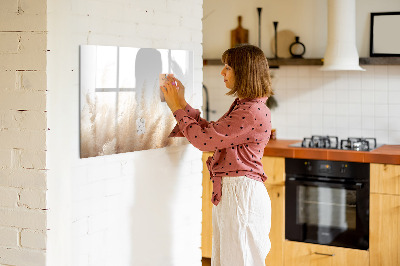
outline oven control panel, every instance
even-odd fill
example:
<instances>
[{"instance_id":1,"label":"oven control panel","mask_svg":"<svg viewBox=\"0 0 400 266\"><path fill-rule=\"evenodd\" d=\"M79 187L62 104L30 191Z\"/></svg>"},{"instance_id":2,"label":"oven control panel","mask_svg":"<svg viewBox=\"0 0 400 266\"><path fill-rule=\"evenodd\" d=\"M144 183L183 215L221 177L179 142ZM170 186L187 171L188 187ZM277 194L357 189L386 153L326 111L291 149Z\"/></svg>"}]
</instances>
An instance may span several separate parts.
<instances>
[{"instance_id":1,"label":"oven control panel","mask_svg":"<svg viewBox=\"0 0 400 266\"><path fill-rule=\"evenodd\" d=\"M286 170L286 174L304 176L321 176L341 178L369 179L369 164L367 163L348 162L338 161L317 160L297 159L286 158L286 162L285 166Z\"/></svg>"}]
</instances>

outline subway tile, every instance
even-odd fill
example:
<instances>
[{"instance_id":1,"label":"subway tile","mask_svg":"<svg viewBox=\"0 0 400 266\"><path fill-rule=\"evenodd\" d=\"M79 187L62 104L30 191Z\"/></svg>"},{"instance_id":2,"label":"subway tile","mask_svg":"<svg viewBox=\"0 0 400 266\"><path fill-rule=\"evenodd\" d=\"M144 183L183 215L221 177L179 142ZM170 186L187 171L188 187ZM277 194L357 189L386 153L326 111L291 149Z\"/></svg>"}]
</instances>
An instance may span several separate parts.
<instances>
[{"instance_id":1,"label":"subway tile","mask_svg":"<svg viewBox=\"0 0 400 266\"><path fill-rule=\"evenodd\" d=\"M315 101L311 102L311 111L313 115L318 114L320 114L322 117L323 109L324 104L319 100L317 101Z\"/></svg>"},{"instance_id":2,"label":"subway tile","mask_svg":"<svg viewBox=\"0 0 400 266\"><path fill-rule=\"evenodd\" d=\"M391 104L400 104L400 87L399 90L395 91L389 91L388 94L388 103Z\"/></svg>"},{"instance_id":3,"label":"subway tile","mask_svg":"<svg viewBox=\"0 0 400 266\"><path fill-rule=\"evenodd\" d=\"M299 87L298 80L298 78L296 77L287 77L286 80L286 85L288 89L294 89Z\"/></svg>"},{"instance_id":4,"label":"subway tile","mask_svg":"<svg viewBox=\"0 0 400 266\"><path fill-rule=\"evenodd\" d=\"M335 103L325 103L323 107L323 112L324 116L327 115L335 115L336 113L336 107Z\"/></svg>"},{"instance_id":5,"label":"subway tile","mask_svg":"<svg viewBox=\"0 0 400 266\"><path fill-rule=\"evenodd\" d=\"M320 70L320 66L313 66L311 67L310 65L310 75L313 79L313 77L318 77L322 78L323 76L323 71Z\"/></svg>"},{"instance_id":6,"label":"subway tile","mask_svg":"<svg viewBox=\"0 0 400 266\"><path fill-rule=\"evenodd\" d=\"M298 67L296 66L289 66L285 67L286 71L285 76L288 77L298 77Z\"/></svg>"},{"instance_id":7,"label":"subway tile","mask_svg":"<svg viewBox=\"0 0 400 266\"><path fill-rule=\"evenodd\" d=\"M334 103L336 100L336 93L335 89L330 86L325 86L323 92L323 101L326 103Z\"/></svg>"},{"instance_id":8,"label":"subway tile","mask_svg":"<svg viewBox=\"0 0 400 266\"><path fill-rule=\"evenodd\" d=\"M373 129L364 129L363 127L361 134L360 138L361 137L367 138L371 138L375 137L375 133Z\"/></svg>"},{"instance_id":9,"label":"subway tile","mask_svg":"<svg viewBox=\"0 0 400 266\"><path fill-rule=\"evenodd\" d=\"M312 100L312 91L308 88L309 89L303 88L299 88L298 93L298 101L302 103L310 103Z\"/></svg>"},{"instance_id":10,"label":"subway tile","mask_svg":"<svg viewBox=\"0 0 400 266\"><path fill-rule=\"evenodd\" d=\"M365 65L362 67L366 70L364 71L355 71L361 73L362 78L364 76L373 76L375 69L375 65Z\"/></svg>"},{"instance_id":11,"label":"subway tile","mask_svg":"<svg viewBox=\"0 0 400 266\"><path fill-rule=\"evenodd\" d=\"M387 78L388 70L388 66L386 65L375 65L374 68L374 76L375 80L377 78Z\"/></svg>"},{"instance_id":12,"label":"subway tile","mask_svg":"<svg viewBox=\"0 0 400 266\"><path fill-rule=\"evenodd\" d=\"M335 77L335 71L320 71L323 73L323 77L326 78L330 78L334 79Z\"/></svg>"},{"instance_id":13,"label":"subway tile","mask_svg":"<svg viewBox=\"0 0 400 266\"><path fill-rule=\"evenodd\" d=\"M361 93L362 101L363 105L365 103L374 103L374 91L372 90L365 90L363 89Z\"/></svg>"},{"instance_id":14,"label":"subway tile","mask_svg":"<svg viewBox=\"0 0 400 266\"><path fill-rule=\"evenodd\" d=\"M270 74L273 74L274 76L281 77L285 77L287 72L287 68L286 66L282 66L278 69L270 69Z\"/></svg>"},{"instance_id":15,"label":"subway tile","mask_svg":"<svg viewBox=\"0 0 400 266\"><path fill-rule=\"evenodd\" d=\"M310 87L313 89L318 90L323 87L324 82L322 77L311 77L310 80Z\"/></svg>"},{"instance_id":16,"label":"subway tile","mask_svg":"<svg viewBox=\"0 0 400 266\"><path fill-rule=\"evenodd\" d=\"M372 104L362 104L362 110L361 108L362 114L362 116L374 116L374 105Z\"/></svg>"},{"instance_id":17,"label":"subway tile","mask_svg":"<svg viewBox=\"0 0 400 266\"><path fill-rule=\"evenodd\" d=\"M376 128L374 133L377 140L378 145L380 144L384 144L388 143L389 136L388 131L388 130L377 129Z\"/></svg>"},{"instance_id":18,"label":"subway tile","mask_svg":"<svg viewBox=\"0 0 400 266\"><path fill-rule=\"evenodd\" d=\"M390 65L392 66L388 66L388 76L395 76L400 77L400 65Z\"/></svg>"},{"instance_id":19,"label":"subway tile","mask_svg":"<svg viewBox=\"0 0 400 266\"><path fill-rule=\"evenodd\" d=\"M286 78L277 76L279 77L276 77L272 78L272 87L275 92L279 91L277 90L282 90L287 88L287 83Z\"/></svg>"},{"instance_id":20,"label":"subway tile","mask_svg":"<svg viewBox=\"0 0 400 266\"><path fill-rule=\"evenodd\" d=\"M349 90L361 90L361 83L362 85L361 79L361 75L355 75L352 73L350 74L349 75L348 86Z\"/></svg>"},{"instance_id":21,"label":"subway tile","mask_svg":"<svg viewBox=\"0 0 400 266\"><path fill-rule=\"evenodd\" d=\"M384 104L375 104L374 109L376 118L377 117L387 117L389 113L388 110L389 110L388 106L390 105Z\"/></svg>"},{"instance_id":22,"label":"subway tile","mask_svg":"<svg viewBox=\"0 0 400 266\"><path fill-rule=\"evenodd\" d=\"M312 110L311 104L310 104L306 102L302 103L299 103L298 113L302 115L304 115L309 116L311 113L311 108Z\"/></svg>"},{"instance_id":23,"label":"subway tile","mask_svg":"<svg viewBox=\"0 0 400 266\"><path fill-rule=\"evenodd\" d=\"M299 67L298 70L297 74L299 78L300 77L305 79L309 79L311 75L311 71L310 67L306 66L304 67Z\"/></svg>"},{"instance_id":24,"label":"subway tile","mask_svg":"<svg viewBox=\"0 0 400 266\"><path fill-rule=\"evenodd\" d=\"M361 82L361 86L362 90L373 90L374 88L374 80L373 76L362 76Z\"/></svg>"},{"instance_id":25,"label":"subway tile","mask_svg":"<svg viewBox=\"0 0 400 266\"><path fill-rule=\"evenodd\" d=\"M349 80L361 80L361 76L363 72L364 71L348 71L347 74L348 72L348 76Z\"/></svg>"},{"instance_id":26,"label":"subway tile","mask_svg":"<svg viewBox=\"0 0 400 266\"><path fill-rule=\"evenodd\" d=\"M350 116L348 117L349 129L361 129L362 127L362 121L360 116Z\"/></svg>"},{"instance_id":27,"label":"subway tile","mask_svg":"<svg viewBox=\"0 0 400 266\"><path fill-rule=\"evenodd\" d=\"M389 104L388 107L388 116L391 117L400 117L400 104Z\"/></svg>"},{"instance_id":28,"label":"subway tile","mask_svg":"<svg viewBox=\"0 0 400 266\"><path fill-rule=\"evenodd\" d=\"M330 129L335 128L336 122L336 116L334 115L324 115L323 120L323 128L326 130ZM328 130L327 132L329 132ZM331 134L330 132L329 134Z\"/></svg>"},{"instance_id":29,"label":"subway tile","mask_svg":"<svg viewBox=\"0 0 400 266\"><path fill-rule=\"evenodd\" d=\"M313 103L316 102L321 102L323 98L323 89L319 88L315 88L315 90L314 88L311 94L311 99Z\"/></svg>"},{"instance_id":30,"label":"subway tile","mask_svg":"<svg viewBox=\"0 0 400 266\"><path fill-rule=\"evenodd\" d=\"M336 90L336 82L334 77L324 77L323 82L324 82L323 87L325 91L327 89L332 91Z\"/></svg>"},{"instance_id":31,"label":"subway tile","mask_svg":"<svg viewBox=\"0 0 400 266\"><path fill-rule=\"evenodd\" d=\"M346 72L342 72L341 70L341 73L337 74L336 81L336 85L335 85L338 90L347 90L349 86L349 82L348 73Z\"/></svg>"},{"instance_id":32,"label":"subway tile","mask_svg":"<svg viewBox=\"0 0 400 266\"><path fill-rule=\"evenodd\" d=\"M299 76L298 81L297 79L298 84L298 88L304 88L309 89L311 85L310 85L311 83L309 77L305 77Z\"/></svg>"},{"instance_id":33,"label":"subway tile","mask_svg":"<svg viewBox=\"0 0 400 266\"><path fill-rule=\"evenodd\" d=\"M375 121L374 125L375 129L381 130L385 130L387 131L389 127L389 118L387 117L375 117Z\"/></svg>"},{"instance_id":34,"label":"subway tile","mask_svg":"<svg viewBox=\"0 0 400 266\"><path fill-rule=\"evenodd\" d=\"M336 114L340 116L347 116L349 113L349 104L343 103L336 103Z\"/></svg>"},{"instance_id":35,"label":"subway tile","mask_svg":"<svg viewBox=\"0 0 400 266\"><path fill-rule=\"evenodd\" d=\"M375 104L384 104L388 102L388 92L386 91L376 91L375 89L374 96L374 100Z\"/></svg>"},{"instance_id":36,"label":"subway tile","mask_svg":"<svg viewBox=\"0 0 400 266\"><path fill-rule=\"evenodd\" d=\"M348 94L348 98L350 103L361 103L362 99L362 90L349 90Z\"/></svg>"},{"instance_id":37,"label":"subway tile","mask_svg":"<svg viewBox=\"0 0 400 266\"><path fill-rule=\"evenodd\" d=\"M287 117L287 121L288 125L295 127L297 127L301 125L300 120L299 122L299 117L298 115L293 113L294 114L292 114Z\"/></svg>"},{"instance_id":38,"label":"subway tile","mask_svg":"<svg viewBox=\"0 0 400 266\"><path fill-rule=\"evenodd\" d=\"M377 91L386 91L388 88L388 79L386 78L375 78L374 81L374 90Z\"/></svg>"},{"instance_id":39,"label":"subway tile","mask_svg":"<svg viewBox=\"0 0 400 266\"><path fill-rule=\"evenodd\" d=\"M337 90L336 93L336 103L344 103L348 104L350 102L349 95L349 91L347 90Z\"/></svg>"},{"instance_id":40,"label":"subway tile","mask_svg":"<svg viewBox=\"0 0 400 266\"><path fill-rule=\"evenodd\" d=\"M392 91L396 91L400 90L400 74L396 76L390 76L388 79L388 89Z\"/></svg>"},{"instance_id":41,"label":"subway tile","mask_svg":"<svg viewBox=\"0 0 400 266\"><path fill-rule=\"evenodd\" d=\"M360 128L355 128L351 127L349 128L349 132L348 136L351 137L358 137L362 136L362 129Z\"/></svg>"},{"instance_id":42,"label":"subway tile","mask_svg":"<svg viewBox=\"0 0 400 266\"><path fill-rule=\"evenodd\" d=\"M375 121L374 117L372 116L364 116L360 119L362 119L362 127L363 131L365 129L372 130L374 129Z\"/></svg>"},{"instance_id":43,"label":"subway tile","mask_svg":"<svg viewBox=\"0 0 400 266\"><path fill-rule=\"evenodd\" d=\"M322 135L324 134L324 130L323 130L322 126L320 127L312 127L311 131L311 135Z\"/></svg>"},{"instance_id":44,"label":"subway tile","mask_svg":"<svg viewBox=\"0 0 400 266\"><path fill-rule=\"evenodd\" d=\"M347 139L349 136L349 129L347 128L337 128L336 132L336 136L339 138L339 142L338 144L340 148L340 140L343 139Z\"/></svg>"},{"instance_id":45,"label":"subway tile","mask_svg":"<svg viewBox=\"0 0 400 266\"><path fill-rule=\"evenodd\" d=\"M312 128L318 129L322 129L323 125L323 115L320 113L316 112L311 115L311 124Z\"/></svg>"},{"instance_id":46,"label":"subway tile","mask_svg":"<svg viewBox=\"0 0 400 266\"><path fill-rule=\"evenodd\" d=\"M394 131L400 131L400 117L389 117L389 130Z\"/></svg>"},{"instance_id":47,"label":"subway tile","mask_svg":"<svg viewBox=\"0 0 400 266\"><path fill-rule=\"evenodd\" d=\"M392 130L390 131L389 132L389 136L388 143L395 144L397 144L397 146L400 142L400 130Z\"/></svg>"},{"instance_id":48,"label":"subway tile","mask_svg":"<svg viewBox=\"0 0 400 266\"><path fill-rule=\"evenodd\" d=\"M361 116L362 112L362 105L359 103L353 103L349 104L349 115L356 116Z\"/></svg>"},{"instance_id":49,"label":"subway tile","mask_svg":"<svg viewBox=\"0 0 400 266\"><path fill-rule=\"evenodd\" d=\"M336 127L339 129L347 129L349 125L348 124L348 120L349 122L348 116L342 115L337 115L336 118Z\"/></svg>"}]
</instances>

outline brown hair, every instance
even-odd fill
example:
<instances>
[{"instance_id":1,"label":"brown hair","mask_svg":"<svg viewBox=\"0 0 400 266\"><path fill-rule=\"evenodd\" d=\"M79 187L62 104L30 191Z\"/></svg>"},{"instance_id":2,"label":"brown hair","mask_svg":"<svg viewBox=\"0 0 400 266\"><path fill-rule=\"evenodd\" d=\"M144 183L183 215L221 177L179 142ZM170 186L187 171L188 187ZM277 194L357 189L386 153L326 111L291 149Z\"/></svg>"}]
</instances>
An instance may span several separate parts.
<instances>
[{"instance_id":1,"label":"brown hair","mask_svg":"<svg viewBox=\"0 0 400 266\"><path fill-rule=\"evenodd\" d=\"M226 50L223 54L221 59L223 63L228 65L234 70L235 80L234 88L229 91L226 95L233 95L240 98L250 98L252 99L262 97L268 97L274 94L271 87L271 80L269 70L268 62L262 50L255 46L246 44L247 45L242 45Z\"/></svg>"}]
</instances>

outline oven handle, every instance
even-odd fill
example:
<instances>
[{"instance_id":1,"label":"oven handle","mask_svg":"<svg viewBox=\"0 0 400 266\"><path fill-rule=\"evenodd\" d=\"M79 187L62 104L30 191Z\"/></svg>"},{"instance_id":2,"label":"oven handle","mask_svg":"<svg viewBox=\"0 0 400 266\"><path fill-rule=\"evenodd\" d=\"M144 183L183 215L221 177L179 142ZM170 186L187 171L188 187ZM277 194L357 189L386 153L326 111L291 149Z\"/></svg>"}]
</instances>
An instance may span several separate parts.
<instances>
[{"instance_id":1,"label":"oven handle","mask_svg":"<svg viewBox=\"0 0 400 266\"><path fill-rule=\"evenodd\" d=\"M301 178L292 177L288 177L287 180L288 181L292 181L306 185L316 185L321 184L330 185L328 184L338 185L350 188L356 189L360 189L363 187L363 183L361 182L351 183L341 182L323 181L319 180L313 181L305 180Z\"/></svg>"}]
</instances>

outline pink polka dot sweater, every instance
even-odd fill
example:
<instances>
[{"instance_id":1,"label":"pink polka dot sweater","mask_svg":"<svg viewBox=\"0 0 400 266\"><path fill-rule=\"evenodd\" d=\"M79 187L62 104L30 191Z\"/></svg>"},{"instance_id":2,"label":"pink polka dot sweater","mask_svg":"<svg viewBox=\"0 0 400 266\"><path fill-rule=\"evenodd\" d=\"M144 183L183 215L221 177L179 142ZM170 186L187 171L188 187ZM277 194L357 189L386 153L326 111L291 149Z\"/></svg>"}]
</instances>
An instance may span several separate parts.
<instances>
[{"instance_id":1,"label":"pink polka dot sweater","mask_svg":"<svg viewBox=\"0 0 400 266\"><path fill-rule=\"evenodd\" d=\"M263 98L235 100L226 114L224 114L217 122L209 122L200 117L200 111L188 105L184 109L180 109L174 112L174 116L178 123L170 135L170 137L186 137L191 144L202 151L214 151L214 155L208 158L207 163L213 185L213 193L211 201L214 205L218 205L222 197L221 181L224 176L245 176L263 182L267 179L263 169L261 162L263 155L264 149L270 139L271 121L270 111L266 105L267 97Z\"/></svg>"}]
</instances>

